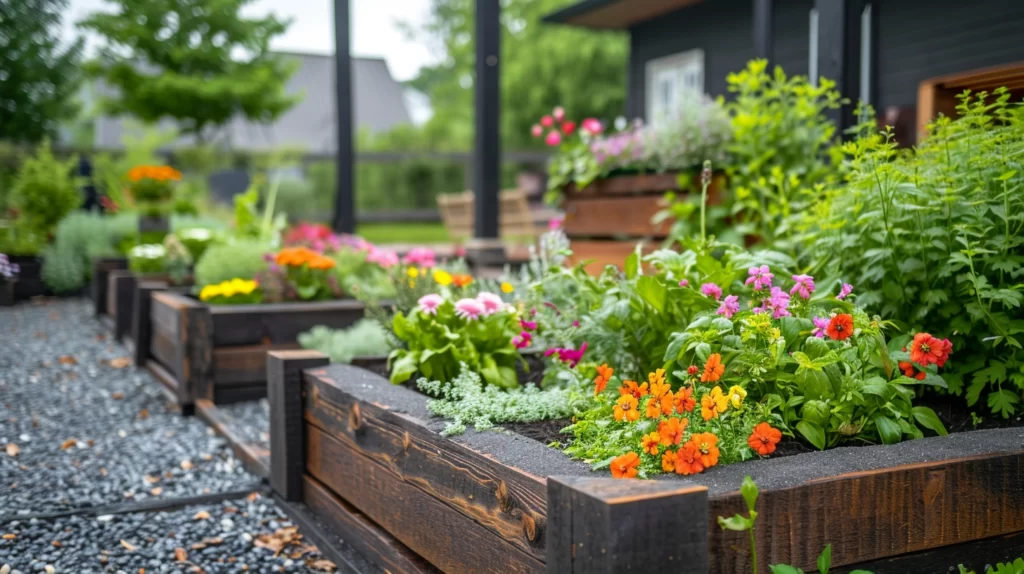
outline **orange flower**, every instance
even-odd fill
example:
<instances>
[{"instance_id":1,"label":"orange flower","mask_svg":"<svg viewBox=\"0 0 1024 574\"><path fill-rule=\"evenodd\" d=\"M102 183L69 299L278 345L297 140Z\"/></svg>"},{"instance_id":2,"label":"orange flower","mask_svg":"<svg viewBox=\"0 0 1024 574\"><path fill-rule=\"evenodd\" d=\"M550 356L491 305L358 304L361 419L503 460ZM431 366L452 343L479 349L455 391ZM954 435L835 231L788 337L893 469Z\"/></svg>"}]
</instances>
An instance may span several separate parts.
<instances>
[{"instance_id":1,"label":"orange flower","mask_svg":"<svg viewBox=\"0 0 1024 574\"><path fill-rule=\"evenodd\" d=\"M781 431L772 427L768 422L762 422L755 426L752 433L748 438L748 446L763 457L772 454L776 449L776 445L781 441L782 435Z\"/></svg>"},{"instance_id":2,"label":"orange flower","mask_svg":"<svg viewBox=\"0 0 1024 574\"><path fill-rule=\"evenodd\" d=\"M910 357L912 362L922 366L926 366L930 364L937 364L942 357L945 349L944 342L927 333L917 333L914 337L910 345Z\"/></svg>"},{"instance_id":3,"label":"orange flower","mask_svg":"<svg viewBox=\"0 0 1024 574\"><path fill-rule=\"evenodd\" d=\"M660 417L662 410L660 404L660 400L650 395L646 403L645 414L647 418L655 419Z\"/></svg>"},{"instance_id":4,"label":"orange flower","mask_svg":"<svg viewBox=\"0 0 1024 574\"><path fill-rule=\"evenodd\" d=\"M671 385L664 382L655 381L650 383L650 395L658 399L662 398L666 395L671 393Z\"/></svg>"},{"instance_id":5,"label":"orange flower","mask_svg":"<svg viewBox=\"0 0 1024 574\"><path fill-rule=\"evenodd\" d=\"M642 448L645 453L652 455L657 455L659 450L658 446L661 440L658 432L652 432L642 437Z\"/></svg>"},{"instance_id":6,"label":"orange flower","mask_svg":"<svg viewBox=\"0 0 1024 574\"><path fill-rule=\"evenodd\" d=\"M634 452L630 452L613 459L610 466L613 478L632 478L637 476L638 472L638 468L640 461L639 455Z\"/></svg>"},{"instance_id":7,"label":"orange flower","mask_svg":"<svg viewBox=\"0 0 1024 574\"><path fill-rule=\"evenodd\" d=\"M655 371L648 374L648 380L653 390L655 383L665 383L666 378L664 369L659 368Z\"/></svg>"},{"instance_id":8,"label":"orange flower","mask_svg":"<svg viewBox=\"0 0 1024 574\"><path fill-rule=\"evenodd\" d=\"M159 181L179 181L181 178L181 173L172 167L166 166L136 166L130 169L128 173L128 177L132 182L137 182L143 179L151 179Z\"/></svg>"},{"instance_id":9,"label":"orange flower","mask_svg":"<svg viewBox=\"0 0 1024 574\"><path fill-rule=\"evenodd\" d=\"M604 391L609 381L614 373L614 369L610 368L606 363L597 367L597 375L594 380L595 386L595 396Z\"/></svg>"},{"instance_id":10,"label":"orange flower","mask_svg":"<svg viewBox=\"0 0 1024 574\"><path fill-rule=\"evenodd\" d=\"M717 382L725 372L725 366L721 361L721 355L718 353L712 353L709 357L704 367L704 371L701 377L701 382Z\"/></svg>"},{"instance_id":11,"label":"orange flower","mask_svg":"<svg viewBox=\"0 0 1024 574\"><path fill-rule=\"evenodd\" d=\"M720 453L717 443L718 437L712 433L698 433L691 436L689 443L695 447L699 453L700 460L704 468L708 468L717 465Z\"/></svg>"},{"instance_id":12,"label":"orange flower","mask_svg":"<svg viewBox=\"0 0 1024 574\"><path fill-rule=\"evenodd\" d=\"M325 270L334 268L336 264L333 259L318 254L317 256L308 261L307 265L310 269Z\"/></svg>"},{"instance_id":13,"label":"orange flower","mask_svg":"<svg viewBox=\"0 0 1024 574\"><path fill-rule=\"evenodd\" d=\"M843 340L847 339L853 335L854 331L853 317L849 314L839 314L832 318L827 327L826 331L829 337L834 340Z\"/></svg>"},{"instance_id":14,"label":"orange flower","mask_svg":"<svg viewBox=\"0 0 1024 574\"><path fill-rule=\"evenodd\" d=\"M684 414L687 412L692 412L696 405L696 401L693 397L693 388L688 386L680 388L674 396L674 404L676 411L680 414Z\"/></svg>"},{"instance_id":15,"label":"orange flower","mask_svg":"<svg viewBox=\"0 0 1024 574\"><path fill-rule=\"evenodd\" d=\"M455 273L452 278L452 281L455 286L461 288L465 287L471 284L473 280L472 276L468 274L461 274Z\"/></svg>"},{"instance_id":16,"label":"orange flower","mask_svg":"<svg viewBox=\"0 0 1024 574\"><path fill-rule=\"evenodd\" d=\"M667 449L662 456L662 467L665 472L673 472L675 469L675 465L676 453Z\"/></svg>"},{"instance_id":17,"label":"orange flower","mask_svg":"<svg viewBox=\"0 0 1024 574\"><path fill-rule=\"evenodd\" d=\"M707 421L719 416L728 409L728 396L723 393L721 387L715 386L709 394L703 396L701 400L702 409L701 413L704 420Z\"/></svg>"},{"instance_id":18,"label":"orange flower","mask_svg":"<svg viewBox=\"0 0 1024 574\"><path fill-rule=\"evenodd\" d=\"M622 422L624 420L630 422L634 422L639 419L638 400L631 395L623 395L618 400L613 410L616 421Z\"/></svg>"},{"instance_id":19,"label":"orange flower","mask_svg":"<svg viewBox=\"0 0 1024 574\"><path fill-rule=\"evenodd\" d=\"M661 397L660 401L661 409L663 415L668 416L672 415L674 411L674 396L670 391L669 393Z\"/></svg>"},{"instance_id":20,"label":"orange flower","mask_svg":"<svg viewBox=\"0 0 1024 574\"><path fill-rule=\"evenodd\" d=\"M684 475L696 474L701 472L705 469L701 457L701 453L695 445L691 442L687 442L680 447L675 454L674 459L674 469L677 474Z\"/></svg>"},{"instance_id":21,"label":"orange flower","mask_svg":"<svg viewBox=\"0 0 1024 574\"><path fill-rule=\"evenodd\" d=\"M659 423L658 434L661 439L661 444L667 446L680 444L682 442L683 434L688 424L688 419L671 418Z\"/></svg>"},{"instance_id":22,"label":"orange flower","mask_svg":"<svg viewBox=\"0 0 1024 574\"><path fill-rule=\"evenodd\" d=\"M629 394L638 400L643 397L649 395L648 387L648 383L643 383L639 385L634 381L630 380L625 380L619 390L620 394L624 395Z\"/></svg>"}]
</instances>

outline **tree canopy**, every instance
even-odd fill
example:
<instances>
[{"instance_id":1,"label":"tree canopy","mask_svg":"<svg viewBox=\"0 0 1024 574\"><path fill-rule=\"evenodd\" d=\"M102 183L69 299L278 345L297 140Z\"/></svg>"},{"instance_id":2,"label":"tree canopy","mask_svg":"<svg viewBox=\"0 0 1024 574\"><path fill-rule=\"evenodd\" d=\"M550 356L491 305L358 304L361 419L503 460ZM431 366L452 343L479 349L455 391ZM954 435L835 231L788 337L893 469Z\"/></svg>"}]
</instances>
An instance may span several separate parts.
<instances>
[{"instance_id":1,"label":"tree canopy","mask_svg":"<svg viewBox=\"0 0 1024 574\"><path fill-rule=\"evenodd\" d=\"M87 68L92 76L102 79L116 91L102 99L103 110L114 115L129 114L149 123L168 117L176 120L182 133L194 135L200 142L208 137L207 128L222 126L238 113L252 121L271 122L296 103L300 98L286 94L285 85L297 65L269 51L271 38L283 34L290 22L271 15L263 18L244 18L239 11L254 0L106 0L116 8L114 12L95 12L79 24L82 28L98 33L105 42L98 56Z\"/></svg>"}]
</instances>

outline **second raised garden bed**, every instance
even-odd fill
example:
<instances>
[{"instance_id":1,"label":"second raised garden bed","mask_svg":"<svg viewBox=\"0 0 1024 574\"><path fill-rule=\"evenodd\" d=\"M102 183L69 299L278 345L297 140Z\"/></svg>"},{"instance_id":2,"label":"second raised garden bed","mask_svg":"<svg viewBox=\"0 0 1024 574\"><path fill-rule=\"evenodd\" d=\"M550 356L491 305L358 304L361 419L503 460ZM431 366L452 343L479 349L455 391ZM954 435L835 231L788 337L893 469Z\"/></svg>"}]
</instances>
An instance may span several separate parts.
<instances>
[{"instance_id":1,"label":"second raised garden bed","mask_svg":"<svg viewBox=\"0 0 1024 574\"><path fill-rule=\"evenodd\" d=\"M626 572L731 573L750 571L748 533L720 530L716 518L746 511L739 489L745 475L753 476L760 488L756 537L763 573L769 564L788 563L813 571L817 555L831 542L833 573L860 567L879 573L943 572L961 562L973 568L1018 556L1024 549L1024 428L959 433L885 446L846 448L716 467L701 475L683 478L673 475L657 480L614 480L536 441L510 432L470 432L452 439L438 434L445 423L429 416L425 396L355 366L328 365L326 357L313 351L271 352L268 359L272 487L292 514L324 525L379 566L391 572L509 572L600 573Z\"/></svg>"}]
</instances>

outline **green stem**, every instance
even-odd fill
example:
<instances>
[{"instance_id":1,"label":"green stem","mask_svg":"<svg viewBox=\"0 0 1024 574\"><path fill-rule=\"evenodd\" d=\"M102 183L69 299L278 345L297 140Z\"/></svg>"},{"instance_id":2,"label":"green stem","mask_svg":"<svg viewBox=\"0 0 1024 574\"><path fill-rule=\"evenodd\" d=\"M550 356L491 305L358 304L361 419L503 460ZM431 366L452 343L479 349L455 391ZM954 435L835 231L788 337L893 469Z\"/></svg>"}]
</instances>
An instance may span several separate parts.
<instances>
[{"instance_id":1,"label":"green stem","mask_svg":"<svg viewBox=\"0 0 1024 574\"><path fill-rule=\"evenodd\" d=\"M706 207L708 182L702 182L701 214L701 233L702 245L706 243Z\"/></svg>"},{"instance_id":2,"label":"green stem","mask_svg":"<svg viewBox=\"0 0 1024 574\"><path fill-rule=\"evenodd\" d=\"M758 574L756 545L754 529L750 527L749 531L749 535L751 547L751 552L752 570L753 574Z\"/></svg>"}]
</instances>

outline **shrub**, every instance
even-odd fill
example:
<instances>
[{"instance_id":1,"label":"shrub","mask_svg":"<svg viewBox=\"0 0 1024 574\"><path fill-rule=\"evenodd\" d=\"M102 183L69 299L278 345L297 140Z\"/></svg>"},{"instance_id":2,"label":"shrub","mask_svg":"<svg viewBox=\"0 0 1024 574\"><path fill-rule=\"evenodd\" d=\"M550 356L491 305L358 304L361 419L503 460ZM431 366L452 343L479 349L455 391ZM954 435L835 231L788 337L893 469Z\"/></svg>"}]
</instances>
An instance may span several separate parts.
<instances>
[{"instance_id":1,"label":"shrub","mask_svg":"<svg viewBox=\"0 0 1024 574\"><path fill-rule=\"evenodd\" d=\"M60 220L81 204L83 199L79 187L78 179L72 175L77 164L77 158L72 157L62 163L53 156L49 142L44 142L38 149L35 157L29 158L22 164L14 184L12 201L13 207L19 211L19 218L23 218L28 228L47 236L51 234Z\"/></svg>"},{"instance_id":2,"label":"shrub","mask_svg":"<svg viewBox=\"0 0 1024 574\"><path fill-rule=\"evenodd\" d=\"M246 239L220 245L214 245L208 248L196 265L194 271L196 285L200 288L237 278L250 279L267 268L267 263L264 257L273 250L269 244L255 240Z\"/></svg>"},{"instance_id":3,"label":"shrub","mask_svg":"<svg viewBox=\"0 0 1024 574\"><path fill-rule=\"evenodd\" d=\"M41 271L41 277L45 284L54 292L58 294L72 293L84 287L90 271L83 258L81 253L73 244L66 242L56 242L45 249L43 253L44 262Z\"/></svg>"},{"instance_id":4,"label":"shrub","mask_svg":"<svg viewBox=\"0 0 1024 574\"><path fill-rule=\"evenodd\" d=\"M86 212L76 212L67 216L58 224L54 234L54 242L43 254L44 261L42 275L44 282L53 290L60 293L74 291L84 286L90 279L93 259L102 256L112 256L118 254L118 246L133 239L137 234L137 220L133 214L123 214L108 216Z\"/></svg>"}]
</instances>

